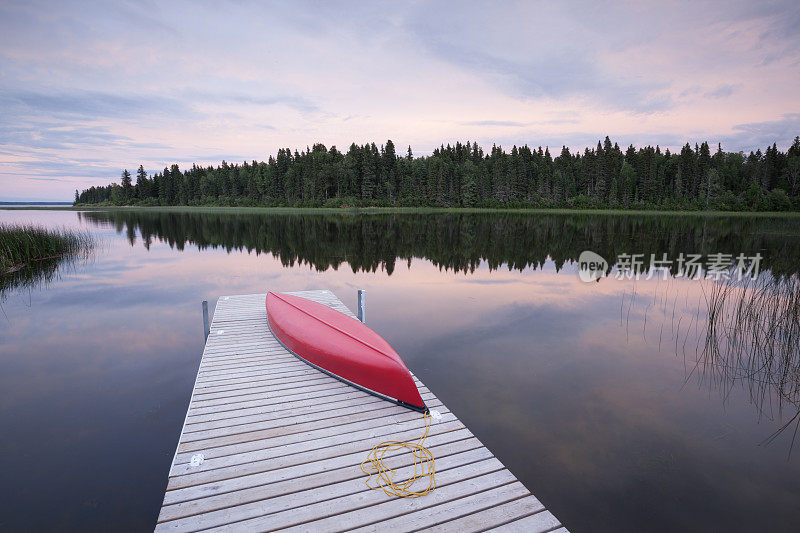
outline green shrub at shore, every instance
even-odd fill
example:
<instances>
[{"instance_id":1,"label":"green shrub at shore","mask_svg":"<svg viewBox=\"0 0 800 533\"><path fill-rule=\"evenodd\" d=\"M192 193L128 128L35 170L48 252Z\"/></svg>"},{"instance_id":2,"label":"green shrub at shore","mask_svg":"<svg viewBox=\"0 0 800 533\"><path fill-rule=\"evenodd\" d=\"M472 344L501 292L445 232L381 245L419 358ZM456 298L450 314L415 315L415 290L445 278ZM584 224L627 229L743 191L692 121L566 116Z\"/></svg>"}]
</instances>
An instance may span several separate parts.
<instances>
[{"instance_id":1,"label":"green shrub at shore","mask_svg":"<svg viewBox=\"0 0 800 533\"><path fill-rule=\"evenodd\" d=\"M93 247L94 241L89 233L64 229L53 229L34 226L0 224L0 275L18 271L32 264L47 261L55 261L66 258L79 256L86 253Z\"/></svg>"}]
</instances>

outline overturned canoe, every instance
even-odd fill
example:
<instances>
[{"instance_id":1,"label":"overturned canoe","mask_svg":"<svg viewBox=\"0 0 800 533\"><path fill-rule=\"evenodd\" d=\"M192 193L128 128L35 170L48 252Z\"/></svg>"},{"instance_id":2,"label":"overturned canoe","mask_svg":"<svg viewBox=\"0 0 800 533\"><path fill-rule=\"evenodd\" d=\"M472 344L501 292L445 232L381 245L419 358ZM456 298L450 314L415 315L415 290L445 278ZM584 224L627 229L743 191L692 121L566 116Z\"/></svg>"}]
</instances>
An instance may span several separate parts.
<instances>
[{"instance_id":1,"label":"overturned canoe","mask_svg":"<svg viewBox=\"0 0 800 533\"><path fill-rule=\"evenodd\" d=\"M367 392L417 411L425 412L426 408L411 374L399 356L385 340L364 324L342 313L322 304L297 296L268 292L266 299L268 324L275 337L297 357L328 374Z\"/></svg>"}]
</instances>

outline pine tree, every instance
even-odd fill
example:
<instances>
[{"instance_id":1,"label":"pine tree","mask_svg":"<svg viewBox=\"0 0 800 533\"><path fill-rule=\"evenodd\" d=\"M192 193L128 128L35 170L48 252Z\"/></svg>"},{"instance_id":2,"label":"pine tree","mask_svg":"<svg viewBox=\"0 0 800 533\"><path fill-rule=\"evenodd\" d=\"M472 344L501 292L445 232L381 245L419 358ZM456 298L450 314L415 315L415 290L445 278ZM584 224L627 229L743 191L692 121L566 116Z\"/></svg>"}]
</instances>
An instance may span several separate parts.
<instances>
[{"instance_id":1,"label":"pine tree","mask_svg":"<svg viewBox=\"0 0 800 533\"><path fill-rule=\"evenodd\" d=\"M626 207L630 207L631 204L634 198L634 194L636 179L636 173L633 166L626 160L623 164L620 173L620 202Z\"/></svg>"},{"instance_id":2,"label":"pine tree","mask_svg":"<svg viewBox=\"0 0 800 533\"><path fill-rule=\"evenodd\" d=\"M141 164L137 170L136 191L136 197L143 199L148 197L149 195L147 180L147 174L145 170Z\"/></svg>"},{"instance_id":3,"label":"pine tree","mask_svg":"<svg viewBox=\"0 0 800 533\"><path fill-rule=\"evenodd\" d=\"M603 167L604 181L606 186L607 192L610 185L611 180L618 174L617 161L619 149L617 145L613 146L608 136L606 135L603 146Z\"/></svg>"},{"instance_id":4,"label":"pine tree","mask_svg":"<svg viewBox=\"0 0 800 533\"><path fill-rule=\"evenodd\" d=\"M383 148L381 154L381 182L383 183L388 200L392 202L396 202L399 186L397 176L397 156L393 142L389 139Z\"/></svg>"},{"instance_id":5,"label":"pine tree","mask_svg":"<svg viewBox=\"0 0 800 533\"><path fill-rule=\"evenodd\" d=\"M363 163L361 189L361 199L368 201L374 198L376 183L376 175L374 159L369 152L368 152L363 159ZM366 150L370 150L368 146Z\"/></svg>"},{"instance_id":6,"label":"pine tree","mask_svg":"<svg viewBox=\"0 0 800 533\"><path fill-rule=\"evenodd\" d=\"M700 147L697 153L697 169L696 180L698 184L704 180L711 165L711 159L709 146L707 142L703 142ZM695 189L695 196L698 196L700 192L699 189Z\"/></svg>"},{"instance_id":7,"label":"pine tree","mask_svg":"<svg viewBox=\"0 0 800 533\"><path fill-rule=\"evenodd\" d=\"M159 187L158 191L159 203L161 205L169 205L169 200L171 196L172 181L169 169L166 166L159 180Z\"/></svg>"},{"instance_id":8,"label":"pine tree","mask_svg":"<svg viewBox=\"0 0 800 533\"><path fill-rule=\"evenodd\" d=\"M461 164L462 172L461 197L461 205L465 207L471 207L475 205L476 197L476 182L474 174L474 166L469 162L465 162Z\"/></svg>"},{"instance_id":9,"label":"pine tree","mask_svg":"<svg viewBox=\"0 0 800 533\"><path fill-rule=\"evenodd\" d=\"M702 191L704 202L706 209L712 209L716 207L720 196L720 183L718 170L714 168L707 169L706 175L702 183Z\"/></svg>"},{"instance_id":10,"label":"pine tree","mask_svg":"<svg viewBox=\"0 0 800 533\"><path fill-rule=\"evenodd\" d=\"M791 197L797 197L800 192L800 155L789 157L788 156L785 171L788 192Z\"/></svg>"},{"instance_id":11,"label":"pine tree","mask_svg":"<svg viewBox=\"0 0 800 533\"><path fill-rule=\"evenodd\" d=\"M395 147L392 141L388 139L382 153L382 165L384 170L391 170L395 169L397 156L396 155Z\"/></svg>"},{"instance_id":12,"label":"pine tree","mask_svg":"<svg viewBox=\"0 0 800 533\"><path fill-rule=\"evenodd\" d=\"M122 186L122 194L124 202L129 202L133 195L132 192L132 181L130 172L126 168L122 173L122 178L121 182Z\"/></svg>"},{"instance_id":13,"label":"pine tree","mask_svg":"<svg viewBox=\"0 0 800 533\"><path fill-rule=\"evenodd\" d=\"M596 171L595 195L600 202L606 201L606 173L605 154L601 145L600 141L598 141L596 152L596 165L597 169Z\"/></svg>"}]
</instances>

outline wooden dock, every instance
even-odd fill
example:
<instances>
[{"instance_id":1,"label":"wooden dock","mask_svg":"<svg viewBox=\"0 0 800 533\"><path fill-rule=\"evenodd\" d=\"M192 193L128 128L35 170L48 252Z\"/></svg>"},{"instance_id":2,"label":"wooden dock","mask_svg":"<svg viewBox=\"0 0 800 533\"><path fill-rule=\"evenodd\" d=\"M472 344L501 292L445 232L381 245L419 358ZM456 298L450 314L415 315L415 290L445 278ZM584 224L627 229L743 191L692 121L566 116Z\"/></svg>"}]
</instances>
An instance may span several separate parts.
<instances>
[{"instance_id":1,"label":"wooden dock","mask_svg":"<svg viewBox=\"0 0 800 533\"><path fill-rule=\"evenodd\" d=\"M381 490L368 490L360 465L374 445L385 440L417 440L424 429L424 418L420 414L357 390L307 365L282 347L267 328L264 294L224 296L218 302L169 477L156 531L234 530L239 531L413 531L424 530L468 532L473 531L567 532L559 522L421 382L417 382L426 404L443 415L433 422L426 443L435 457L437 488L431 495L409 499L388 496ZM290 293L309 298L356 317L331 291L309 291ZM411 475L408 459L400 456L388 463L397 467L400 480Z\"/></svg>"}]
</instances>

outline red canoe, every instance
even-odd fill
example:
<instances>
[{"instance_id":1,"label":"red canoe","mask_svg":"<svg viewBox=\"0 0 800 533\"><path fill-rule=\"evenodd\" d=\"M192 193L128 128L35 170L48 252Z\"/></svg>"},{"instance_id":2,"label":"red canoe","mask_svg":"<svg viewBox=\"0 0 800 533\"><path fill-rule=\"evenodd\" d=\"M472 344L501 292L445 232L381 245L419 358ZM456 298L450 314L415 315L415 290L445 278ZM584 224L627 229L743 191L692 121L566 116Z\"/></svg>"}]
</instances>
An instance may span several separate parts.
<instances>
[{"instance_id":1,"label":"red canoe","mask_svg":"<svg viewBox=\"0 0 800 533\"><path fill-rule=\"evenodd\" d=\"M265 298L269 328L277 339L298 358L332 376L367 392L420 412L427 410L410 372L394 349L381 337L363 323L325 305L297 296L269 292Z\"/></svg>"}]
</instances>

